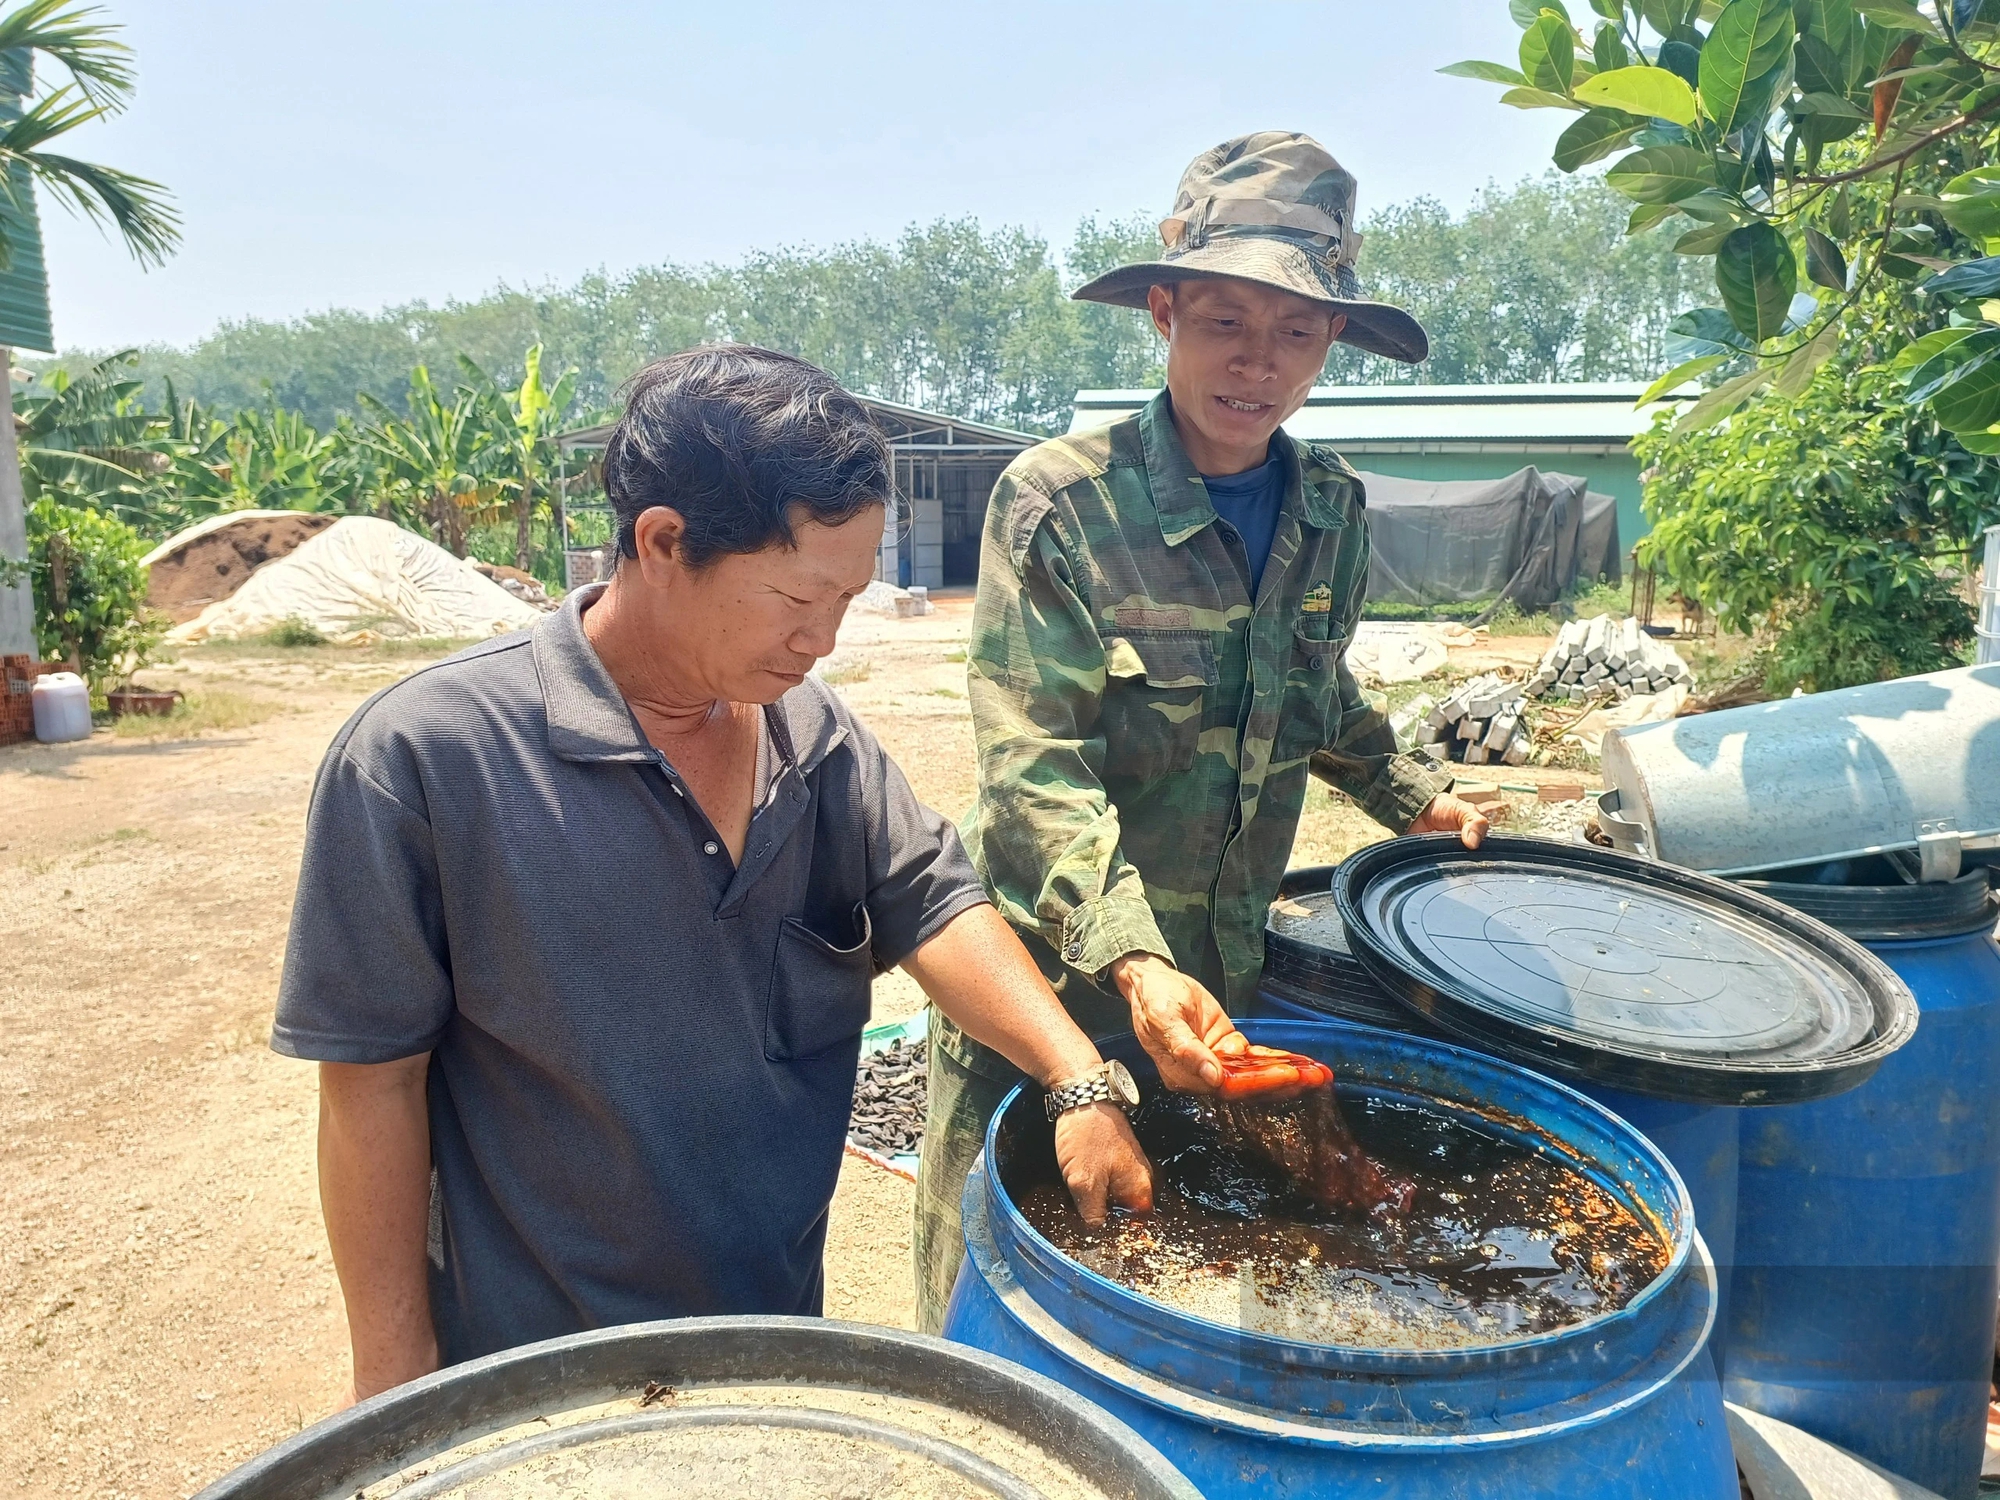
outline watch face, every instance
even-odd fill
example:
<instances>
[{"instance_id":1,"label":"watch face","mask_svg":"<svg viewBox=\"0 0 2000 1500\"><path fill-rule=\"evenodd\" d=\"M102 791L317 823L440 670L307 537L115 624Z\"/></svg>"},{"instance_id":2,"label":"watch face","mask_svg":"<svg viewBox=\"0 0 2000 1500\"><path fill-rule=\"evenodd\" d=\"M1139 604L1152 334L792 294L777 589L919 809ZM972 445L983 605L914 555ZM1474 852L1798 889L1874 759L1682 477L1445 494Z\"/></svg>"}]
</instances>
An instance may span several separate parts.
<instances>
[{"instance_id":1,"label":"watch face","mask_svg":"<svg viewBox=\"0 0 2000 1500\"><path fill-rule=\"evenodd\" d=\"M1136 1080L1122 1061L1112 1060L1106 1066L1106 1079L1111 1092L1112 1100L1129 1110L1137 1107L1141 1101Z\"/></svg>"}]
</instances>

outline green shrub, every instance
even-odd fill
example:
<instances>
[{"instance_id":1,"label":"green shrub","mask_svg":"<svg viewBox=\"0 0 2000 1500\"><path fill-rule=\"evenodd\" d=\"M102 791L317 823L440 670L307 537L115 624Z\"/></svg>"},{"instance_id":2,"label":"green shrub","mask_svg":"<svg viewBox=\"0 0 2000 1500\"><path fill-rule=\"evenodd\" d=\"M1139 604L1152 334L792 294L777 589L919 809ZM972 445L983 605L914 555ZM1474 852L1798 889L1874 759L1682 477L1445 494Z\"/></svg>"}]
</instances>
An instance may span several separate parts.
<instances>
[{"instance_id":1,"label":"green shrub","mask_svg":"<svg viewBox=\"0 0 2000 1500\"><path fill-rule=\"evenodd\" d=\"M95 699L151 661L167 629L164 618L146 607L148 576L142 560L150 548L135 529L105 511L63 505L47 492L27 507L26 518L38 650L45 659L60 659L79 666Z\"/></svg>"},{"instance_id":2,"label":"green shrub","mask_svg":"<svg viewBox=\"0 0 2000 1500\"><path fill-rule=\"evenodd\" d=\"M1973 636L1974 616L1962 597L1967 550L1986 525L2000 518L2000 461L1968 453L1928 412L1900 402L1901 381L1880 365L1849 372L1830 365L1795 399L1772 394L1710 430L1670 435L1664 420L1632 445L1649 470L1643 503L1655 527L1643 546L1669 585L1703 604L1732 630L1770 640L1768 688L1826 690L1959 665Z\"/></svg>"}]
</instances>

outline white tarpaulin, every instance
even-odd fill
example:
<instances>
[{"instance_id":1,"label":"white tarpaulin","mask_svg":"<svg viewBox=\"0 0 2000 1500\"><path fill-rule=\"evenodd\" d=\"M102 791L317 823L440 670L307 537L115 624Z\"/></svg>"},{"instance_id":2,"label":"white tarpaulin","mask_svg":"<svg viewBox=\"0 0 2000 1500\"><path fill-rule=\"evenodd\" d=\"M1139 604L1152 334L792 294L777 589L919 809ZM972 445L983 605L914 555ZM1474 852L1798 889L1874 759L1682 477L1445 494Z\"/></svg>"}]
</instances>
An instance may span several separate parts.
<instances>
[{"instance_id":1,"label":"white tarpaulin","mask_svg":"<svg viewBox=\"0 0 2000 1500\"><path fill-rule=\"evenodd\" d=\"M252 574L236 591L172 632L170 639L192 641L259 636L295 618L333 639L369 630L385 637L480 638L531 625L543 615L440 547L383 519L348 516Z\"/></svg>"},{"instance_id":2,"label":"white tarpaulin","mask_svg":"<svg viewBox=\"0 0 2000 1500\"><path fill-rule=\"evenodd\" d=\"M1609 731L1647 723L1665 722L1676 718L1692 693L1687 683L1678 683L1658 693L1632 696L1624 701L1589 711L1562 736L1564 741L1578 746L1594 759L1601 757L1603 736Z\"/></svg>"},{"instance_id":3,"label":"white tarpaulin","mask_svg":"<svg viewBox=\"0 0 2000 1500\"><path fill-rule=\"evenodd\" d=\"M1457 623L1363 621L1358 626L1347 651L1348 665L1365 687L1421 680L1446 667L1448 647L1479 645L1484 639L1484 626L1476 631Z\"/></svg>"}]
</instances>

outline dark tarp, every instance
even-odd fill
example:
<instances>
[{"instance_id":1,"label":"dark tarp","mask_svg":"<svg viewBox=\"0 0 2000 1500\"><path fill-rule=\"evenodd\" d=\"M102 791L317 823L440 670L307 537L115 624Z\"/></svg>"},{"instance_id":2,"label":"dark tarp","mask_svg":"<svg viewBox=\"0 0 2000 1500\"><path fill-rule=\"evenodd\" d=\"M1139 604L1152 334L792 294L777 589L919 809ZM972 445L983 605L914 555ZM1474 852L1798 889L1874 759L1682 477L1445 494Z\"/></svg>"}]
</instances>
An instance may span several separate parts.
<instances>
[{"instance_id":1,"label":"dark tarp","mask_svg":"<svg viewBox=\"0 0 2000 1500\"><path fill-rule=\"evenodd\" d=\"M1434 604L1510 598L1523 610L1541 609L1600 576L1619 582L1621 554L1614 497L1587 491L1585 479L1525 468L1498 480L1428 481L1362 472L1372 549L1368 596L1373 601Z\"/></svg>"}]
</instances>

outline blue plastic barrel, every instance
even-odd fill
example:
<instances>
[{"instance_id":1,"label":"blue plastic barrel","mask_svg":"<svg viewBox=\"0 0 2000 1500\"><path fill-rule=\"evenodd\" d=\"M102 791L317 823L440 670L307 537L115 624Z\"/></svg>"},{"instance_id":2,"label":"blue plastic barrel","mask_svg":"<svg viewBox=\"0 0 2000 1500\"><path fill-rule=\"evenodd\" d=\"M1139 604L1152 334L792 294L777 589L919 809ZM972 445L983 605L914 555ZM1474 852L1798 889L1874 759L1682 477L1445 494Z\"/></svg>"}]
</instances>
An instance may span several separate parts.
<instances>
[{"instance_id":1,"label":"blue plastic barrel","mask_svg":"<svg viewBox=\"0 0 2000 1500\"><path fill-rule=\"evenodd\" d=\"M1569 1088L1505 1062L1423 1038L1345 1024L1246 1020L1251 1040L1314 1055L1334 1067L1340 1089L1476 1114L1484 1127L1562 1151L1662 1225L1673 1247L1668 1269L1624 1309L1554 1332L1470 1350L1385 1350L1304 1343L1226 1327L1148 1300L1066 1258L1023 1219L1004 1185L1014 1152L1050 1149L1038 1097L1017 1089L997 1112L962 1202L968 1254L946 1315L944 1336L1025 1364L1101 1405L1153 1442L1210 1499L1380 1494L1419 1500L1519 1500L1523 1495L1568 1494L1613 1500L1732 1500L1739 1494L1718 1384L1705 1350L1717 1302L1713 1267L1695 1229L1687 1193L1668 1161L1633 1129ZM1130 1037L1102 1044L1150 1085L1156 1075Z\"/></svg>"},{"instance_id":2,"label":"blue plastic barrel","mask_svg":"<svg viewBox=\"0 0 2000 1500\"><path fill-rule=\"evenodd\" d=\"M1726 1362L1723 1337L1731 1283L1730 1265L1736 1236L1739 1144L1738 1108L1728 1106L1661 1099L1573 1080L1569 1085L1638 1128L1668 1159L1686 1186L1693 1206L1695 1226L1717 1264L1722 1310L1709 1352L1719 1367ZM1356 1025L1359 1018L1339 1014L1337 1000L1326 1012L1311 1004L1264 990L1255 997L1250 1014L1275 1019L1324 1022L1330 1019ZM1431 1035L1413 1015L1406 1024L1393 1027L1417 1035Z\"/></svg>"},{"instance_id":3,"label":"blue plastic barrel","mask_svg":"<svg viewBox=\"0 0 2000 1500\"><path fill-rule=\"evenodd\" d=\"M2000 952L1983 871L1957 882L1928 886L1762 886L1863 941L1907 983L1921 1009L1917 1034L1859 1089L1821 1102L1743 1112L1740 1204L1726 1384L1729 1398L1840 1445L1953 1500L1975 1495L1983 1451L2000 1267Z\"/></svg>"}]
</instances>

